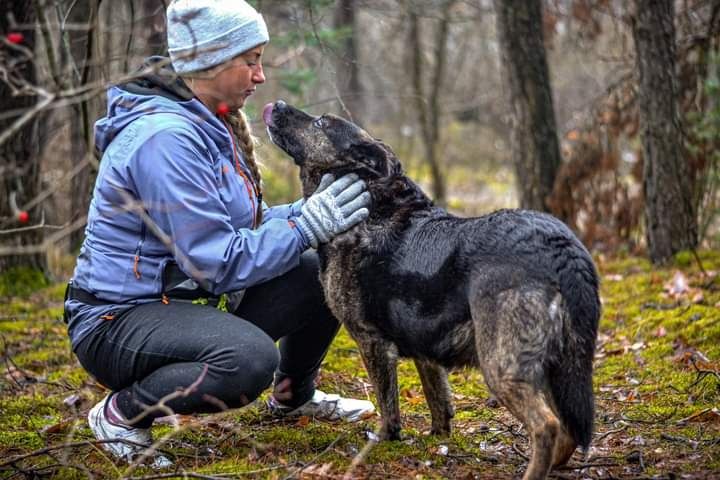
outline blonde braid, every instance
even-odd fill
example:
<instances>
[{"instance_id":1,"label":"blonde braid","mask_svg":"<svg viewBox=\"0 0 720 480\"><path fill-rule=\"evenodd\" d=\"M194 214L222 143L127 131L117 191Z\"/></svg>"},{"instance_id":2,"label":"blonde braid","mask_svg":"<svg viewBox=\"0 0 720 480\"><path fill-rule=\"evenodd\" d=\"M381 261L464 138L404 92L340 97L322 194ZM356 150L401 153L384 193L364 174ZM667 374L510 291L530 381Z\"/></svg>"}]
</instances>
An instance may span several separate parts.
<instances>
[{"instance_id":1,"label":"blonde braid","mask_svg":"<svg viewBox=\"0 0 720 480\"><path fill-rule=\"evenodd\" d=\"M255 187L259 203L255 221L256 225L261 225L263 215L262 202L262 190L261 175L255 153L255 137L253 137L249 123L244 112L238 109L237 111L231 113L227 116L227 120L233 131L237 139L246 163L252 175L252 180Z\"/></svg>"}]
</instances>

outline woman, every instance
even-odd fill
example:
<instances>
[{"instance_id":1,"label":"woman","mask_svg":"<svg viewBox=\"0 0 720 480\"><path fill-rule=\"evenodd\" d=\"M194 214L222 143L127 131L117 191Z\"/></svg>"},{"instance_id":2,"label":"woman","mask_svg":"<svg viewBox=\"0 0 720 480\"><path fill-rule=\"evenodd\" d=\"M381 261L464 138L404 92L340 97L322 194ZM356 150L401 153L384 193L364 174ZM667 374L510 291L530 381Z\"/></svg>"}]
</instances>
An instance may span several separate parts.
<instances>
[{"instance_id":1,"label":"woman","mask_svg":"<svg viewBox=\"0 0 720 480\"><path fill-rule=\"evenodd\" d=\"M267 209L262 202L262 187L248 124L239 108L265 79L261 62L268 35L263 18L244 1L197 0L172 2L166 15L170 59L150 58L138 80L108 90L108 115L96 123L96 146L103 153L89 214L85 238L64 307L73 349L84 368L112 391L89 412L90 427L98 439L127 439L102 445L119 458L131 459L151 441L150 427L154 419L170 412L185 414L211 412L247 405L275 380L268 406L276 415L307 415L353 421L374 410L371 402L324 394L313 386L319 366L339 326L324 303L319 281L317 255L310 249L366 219L370 201L363 182L354 177L324 178L317 192L306 200ZM212 306L221 294L229 294L228 314ZM191 302L197 298L209 298L211 306ZM168 464L167 459L157 458L156 465Z\"/></svg>"}]
</instances>

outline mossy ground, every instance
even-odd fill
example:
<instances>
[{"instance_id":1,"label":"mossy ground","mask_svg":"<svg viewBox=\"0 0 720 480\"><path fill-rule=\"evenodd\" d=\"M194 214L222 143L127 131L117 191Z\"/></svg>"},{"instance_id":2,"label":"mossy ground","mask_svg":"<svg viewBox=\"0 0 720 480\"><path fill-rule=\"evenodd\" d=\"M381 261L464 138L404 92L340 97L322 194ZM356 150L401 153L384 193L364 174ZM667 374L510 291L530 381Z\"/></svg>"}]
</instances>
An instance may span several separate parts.
<instances>
[{"instance_id":1,"label":"mossy ground","mask_svg":"<svg viewBox=\"0 0 720 480\"><path fill-rule=\"evenodd\" d=\"M128 477L167 478L175 471L180 479L183 471L197 478L340 478L367 444L368 433L376 429L377 417L349 425L303 419L292 421L273 420L258 405L210 416L182 417L179 426L158 425L154 431L156 438L170 438L161 448L176 456L176 470L161 472L114 463L94 444L84 419L89 407L104 395L104 390L83 372L70 350L61 316L62 285L55 285L23 297L5 297L0 308L0 342L3 363L0 379L0 478L115 478ZM673 265L659 269L640 258L597 259L602 276L603 313L596 360L595 387L597 405L595 438L586 458L577 452L569 465L553 473L554 478L720 478L720 280L715 276L720 267L720 252L700 252L703 273L693 255L679 255ZM404 441L376 444L352 474L357 478L517 478L524 469L528 443L525 431L507 411L494 405L479 374L471 369L451 373L457 413L451 438L429 436L430 418L412 362L400 362L400 398L404 424ZM355 345L343 330L331 348L319 381L324 390L359 397L374 398Z\"/></svg>"}]
</instances>

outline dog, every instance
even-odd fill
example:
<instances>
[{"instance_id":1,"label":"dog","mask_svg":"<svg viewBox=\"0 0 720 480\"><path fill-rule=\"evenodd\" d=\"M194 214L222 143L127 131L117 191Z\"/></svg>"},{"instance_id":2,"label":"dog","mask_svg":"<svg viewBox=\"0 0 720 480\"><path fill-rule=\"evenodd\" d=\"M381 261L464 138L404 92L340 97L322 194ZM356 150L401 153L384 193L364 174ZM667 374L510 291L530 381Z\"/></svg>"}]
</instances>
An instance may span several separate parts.
<instances>
[{"instance_id":1,"label":"dog","mask_svg":"<svg viewBox=\"0 0 720 480\"><path fill-rule=\"evenodd\" d=\"M553 466L565 464L579 445L586 450L592 437L594 409L592 366L601 307L598 294L599 280L591 255L567 226L549 214L524 210L502 210L475 218L459 218L434 205L418 186L404 174L400 162L389 147L349 121L333 115L312 116L281 101L266 106L263 115L271 140L298 164L304 197L313 194L325 172L338 177L353 171L365 181L373 201L369 219L319 247L322 283L328 306L357 342L381 411L380 439L399 439L401 426L396 368L398 356L414 359L431 414L432 434L449 435L454 412L446 370L466 366L479 367L492 394L529 429L532 453L523 479L545 479Z\"/></svg>"}]
</instances>

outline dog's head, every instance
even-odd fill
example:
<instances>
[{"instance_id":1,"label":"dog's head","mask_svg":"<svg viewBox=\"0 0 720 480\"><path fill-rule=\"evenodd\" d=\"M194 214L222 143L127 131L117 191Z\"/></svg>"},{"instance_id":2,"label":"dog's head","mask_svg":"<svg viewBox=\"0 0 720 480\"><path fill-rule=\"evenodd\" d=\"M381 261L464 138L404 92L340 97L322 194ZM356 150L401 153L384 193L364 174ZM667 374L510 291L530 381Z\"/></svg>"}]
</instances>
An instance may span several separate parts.
<instances>
[{"instance_id":1,"label":"dog's head","mask_svg":"<svg viewBox=\"0 0 720 480\"><path fill-rule=\"evenodd\" d=\"M300 166L304 189L306 194L312 193L323 173L333 173L337 178L348 172L354 172L366 180L382 179L401 173L401 165L390 148L353 123L336 116L328 114L314 117L281 101L265 106L262 114L272 141L294 159L295 163Z\"/></svg>"}]
</instances>

